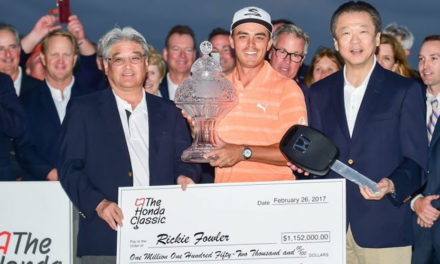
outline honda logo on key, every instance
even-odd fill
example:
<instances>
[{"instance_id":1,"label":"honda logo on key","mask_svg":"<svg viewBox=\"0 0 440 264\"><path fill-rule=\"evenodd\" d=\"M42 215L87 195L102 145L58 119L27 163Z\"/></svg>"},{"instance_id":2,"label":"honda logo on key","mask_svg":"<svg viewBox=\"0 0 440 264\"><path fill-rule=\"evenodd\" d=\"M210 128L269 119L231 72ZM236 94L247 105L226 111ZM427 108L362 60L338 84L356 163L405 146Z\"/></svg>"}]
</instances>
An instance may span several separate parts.
<instances>
[{"instance_id":1,"label":"honda logo on key","mask_svg":"<svg viewBox=\"0 0 440 264\"><path fill-rule=\"evenodd\" d=\"M306 152L308 148L311 143L311 142L308 138L301 134L296 140L293 146L293 149L302 153Z\"/></svg>"}]
</instances>

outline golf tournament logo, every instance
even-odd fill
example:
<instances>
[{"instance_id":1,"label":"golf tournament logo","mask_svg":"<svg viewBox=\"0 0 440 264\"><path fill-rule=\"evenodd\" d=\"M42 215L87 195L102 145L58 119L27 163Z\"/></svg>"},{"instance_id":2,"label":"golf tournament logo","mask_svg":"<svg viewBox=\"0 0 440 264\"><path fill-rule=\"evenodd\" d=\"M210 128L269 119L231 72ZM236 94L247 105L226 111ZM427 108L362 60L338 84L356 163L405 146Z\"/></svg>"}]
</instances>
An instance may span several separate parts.
<instances>
[{"instance_id":1,"label":"golf tournament logo","mask_svg":"<svg viewBox=\"0 0 440 264\"><path fill-rule=\"evenodd\" d=\"M166 211L162 203L162 199L155 199L151 197L143 197L139 198L136 198L134 202L135 207L134 214L130 219L130 223L136 231L140 225L158 225L166 223L166 217L165 215Z\"/></svg>"}]
</instances>

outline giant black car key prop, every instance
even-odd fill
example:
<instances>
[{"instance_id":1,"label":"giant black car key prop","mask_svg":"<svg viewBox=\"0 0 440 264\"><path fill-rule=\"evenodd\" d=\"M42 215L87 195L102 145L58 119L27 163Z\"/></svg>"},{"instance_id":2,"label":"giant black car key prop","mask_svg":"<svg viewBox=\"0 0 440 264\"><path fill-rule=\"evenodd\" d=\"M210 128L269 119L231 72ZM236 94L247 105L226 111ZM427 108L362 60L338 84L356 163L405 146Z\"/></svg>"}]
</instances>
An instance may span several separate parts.
<instances>
[{"instance_id":1,"label":"giant black car key prop","mask_svg":"<svg viewBox=\"0 0 440 264\"><path fill-rule=\"evenodd\" d=\"M306 126L298 125L294 125L284 135L280 143L280 148L283 154L293 163L304 170L316 175L322 176L328 173L329 170L332 170L349 180L361 186L368 186L373 193L380 193L375 182L336 159L339 151L332 141L317 130Z\"/></svg>"}]
</instances>

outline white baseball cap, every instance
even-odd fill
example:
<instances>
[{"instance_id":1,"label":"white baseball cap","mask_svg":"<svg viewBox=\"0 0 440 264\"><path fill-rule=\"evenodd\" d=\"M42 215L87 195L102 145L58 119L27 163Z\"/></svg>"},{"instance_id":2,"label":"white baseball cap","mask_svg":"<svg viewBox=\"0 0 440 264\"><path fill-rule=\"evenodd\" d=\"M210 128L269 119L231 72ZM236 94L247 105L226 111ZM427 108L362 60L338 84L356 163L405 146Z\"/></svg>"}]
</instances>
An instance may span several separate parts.
<instances>
[{"instance_id":1,"label":"white baseball cap","mask_svg":"<svg viewBox=\"0 0 440 264\"><path fill-rule=\"evenodd\" d=\"M238 26L244 23L257 23L263 25L270 32L268 33L272 33L272 29L273 27L271 23L271 18L269 14L264 10L258 7L251 6L253 7L246 7L237 11L234 15L233 18L230 31L232 33L233 30Z\"/></svg>"}]
</instances>

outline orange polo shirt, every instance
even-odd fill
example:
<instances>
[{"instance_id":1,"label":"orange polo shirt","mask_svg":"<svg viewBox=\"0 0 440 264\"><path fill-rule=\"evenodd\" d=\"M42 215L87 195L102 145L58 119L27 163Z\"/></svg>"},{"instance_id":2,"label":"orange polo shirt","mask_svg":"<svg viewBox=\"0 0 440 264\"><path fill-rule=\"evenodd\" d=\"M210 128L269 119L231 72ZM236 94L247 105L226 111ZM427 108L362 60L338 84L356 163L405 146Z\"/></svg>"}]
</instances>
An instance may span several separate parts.
<instances>
[{"instance_id":1,"label":"orange polo shirt","mask_svg":"<svg viewBox=\"0 0 440 264\"><path fill-rule=\"evenodd\" d=\"M236 144L268 146L279 142L288 128L295 124L307 124L307 118L306 107L303 93L297 84L293 81L275 71L266 60L263 66L254 79L245 87L238 78L238 73L236 68L227 77L232 83L236 90L240 102L218 123L218 130L220 138L227 143ZM246 161L241 161L233 166L224 168L216 168L215 175L215 182L241 182L264 181L291 180L294 179L291 169L286 166L279 166L256 162Z\"/></svg>"}]
</instances>

